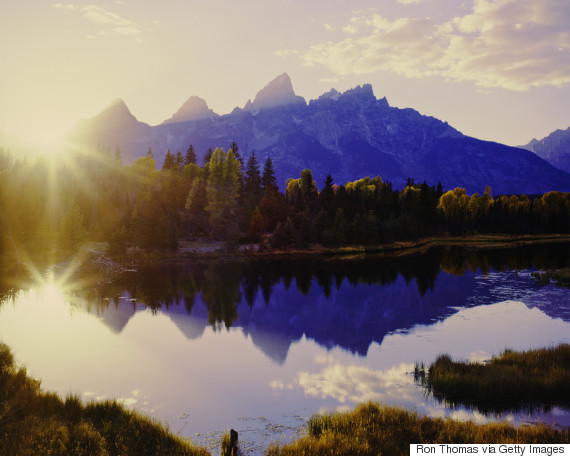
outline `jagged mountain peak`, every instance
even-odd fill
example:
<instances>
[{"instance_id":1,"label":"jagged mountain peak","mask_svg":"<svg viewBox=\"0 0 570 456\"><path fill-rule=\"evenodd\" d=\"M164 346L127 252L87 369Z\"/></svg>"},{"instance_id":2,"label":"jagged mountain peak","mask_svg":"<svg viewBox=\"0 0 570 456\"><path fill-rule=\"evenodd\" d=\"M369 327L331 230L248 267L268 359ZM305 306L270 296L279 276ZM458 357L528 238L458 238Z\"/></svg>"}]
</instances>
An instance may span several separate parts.
<instances>
[{"instance_id":1,"label":"jagged mountain peak","mask_svg":"<svg viewBox=\"0 0 570 456\"><path fill-rule=\"evenodd\" d=\"M102 111L93 118L96 119L106 119L113 122L136 121L136 117L132 114L130 110L122 99L116 98Z\"/></svg>"},{"instance_id":2,"label":"jagged mountain peak","mask_svg":"<svg viewBox=\"0 0 570 456\"><path fill-rule=\"evenodd\" d=\"M371 84L365 84L362 86L358 86L341 93L337 89L333 88L328 92L322 94L315 100L311 100L310 104L317 103L315 104L335 102L341 101L341 103L355 104L374 104L381 106L390 107L386 98L376 99Z\"/></svg>"},{"instance_id":3,"label":"jagged mountain peak","mask_svg":"<svg viewBox=\"0 0 570 456\"><path fill-rule=\"evenodd\" d=\"M293 89L291 79L287 73L283 73L275 78L256 94L254 101L248 100L243 110L251 110L293 104L306 104L304 98L296 95Z\"/></svg>"},{"instance_id":4,"label":"jagged mountain peak","mask_svg":"<svg viewBox=\"0 0 570 456\"><path fill-rule=\"evenodd\" d=\"M342 94L334 88L333 87L330 91L323 94L317 99L322 100L329 100L338 101L340 98Z\"/></svg>"},{"instance_id":5,"label":"jagged mountain peak","mask_svg":"<svg viewBox=\"0 0 570 456\"><path fill-rule=\"evenodd\" d=\"M178 123L196 120L212 118L218 117L218 114L209 108L205 100L197 96L191 96L173 115L172 117L164 121L163 124L174 123Z\"/></svg>"},{"instance_id":6,"label":"jagged mountain peak","mask_svg":"<svg viewBox=\"0 0 570 456\"><path fill-rule=\"evenodd\" d=\"M120 98L115 98L115 99L110 102L112 103L109 103L108 108L119 106L126 107L126 103Z\"/></svg>"},{"instance_id":7,"label":"jagged mountain peak","mask_svg":"<svg viewBox=\"0 0 570 456\"><path fill-rule=\"evenodd\" d=\"M132 114L124 101L120 98L115 98L102 112L102 113L109 112L118 112L127 113L132 115Z\"/></svg>"},{"instance_id":8,"label":"jagged mountain peak","mask_svg":"<svg viewBox=\"0 0 570 456\"><path fill-rule=\"evenodd\" d=\"M540 140L534 138L526 145L520 147L533 152L554 166L567 172L570 172L570 126L566 130L558 129L548 135Z\"/></svg>"},{"instance_id":9,"label":"jagged mountain peak","mask_svg":"<svg viewBox=\"0 0 570 456\"><path fill-rule=\"evenodd\" d=\"M374 94L373 89L371 84L364 84L361 86L359 85L351 89L349 89L343 93L343 96L357 97L363 99L372 99L376 102L376 98Z\"/></svg>"},{"instance_id":10,"label":"jagged mountain peak","mask_svg":"<svg viewBox=\"0 0 570 456\"><path fill-rule=\"evenodd\" d=\"M68 135L68 139L74 142L80 143L90 147L95 147L102 144L111 147L115 147L122 146L124 142L130 140L130 138L143 138L148 133L147 130L151 128L148 124L138 121L121 98L116 98L102 111L90 118L80 121L72 130Z\"/></svg>"}]
</instances>

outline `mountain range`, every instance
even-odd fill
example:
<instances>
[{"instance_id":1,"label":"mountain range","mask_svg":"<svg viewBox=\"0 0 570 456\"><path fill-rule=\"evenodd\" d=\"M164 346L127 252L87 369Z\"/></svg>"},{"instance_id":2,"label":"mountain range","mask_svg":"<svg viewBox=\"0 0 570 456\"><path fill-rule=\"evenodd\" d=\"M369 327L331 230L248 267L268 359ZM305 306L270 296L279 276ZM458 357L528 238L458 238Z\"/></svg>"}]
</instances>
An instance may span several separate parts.
<instances>
[{"instance_id":1,"label":"mountain range","mask_svg":"<svg viewBox=\"0 0 570 456\"><path fill-rule=\"evenodd\" d=\"M185 153L191 143L194 147L200 162L208 148L222 147L226 150L234 140L238 145L242 156L246 160L253 149L262 163L268 155L272 159L281 189L288 177L298 178L303 168L310 168L320 188L329 172L337 184L376 174L402 188L408 178L433 184L441 182L444 188L465 187L469 193L482 193L486 185L491 185L494 194L526 193L537 194L552 190L570 191L570 174L547 163L541 149L517 148L469 137L439 119L422 115L415 110L391 107L386 98L377 99L369 83L340 93L334 89L309 102L295 94L289 75L282 74L269 83L241 108L237 107L229 114L219 115L212 111L204 100L196 96L190 97L172 117L155 127L138 121L122 100L116 100L106 109L94 117L83 121L72 131L70 138L74 143L92 148L101 144L120 149L125 162L129 163L146 154L150 147L157 162L157 166L161 166L167 151Z\"/></svg>"},{"instance_id":2,"label":"mountain range","mask_svg":"<svg viewBox=\"0 0 570 456\"><path fill-rule=\"evenodd\" d=\"M533 139L527 144L521 147L533 152L554 166L570 174L570 127L565 130L557 130L541 140Z\"/></svg>"}]
</instances>

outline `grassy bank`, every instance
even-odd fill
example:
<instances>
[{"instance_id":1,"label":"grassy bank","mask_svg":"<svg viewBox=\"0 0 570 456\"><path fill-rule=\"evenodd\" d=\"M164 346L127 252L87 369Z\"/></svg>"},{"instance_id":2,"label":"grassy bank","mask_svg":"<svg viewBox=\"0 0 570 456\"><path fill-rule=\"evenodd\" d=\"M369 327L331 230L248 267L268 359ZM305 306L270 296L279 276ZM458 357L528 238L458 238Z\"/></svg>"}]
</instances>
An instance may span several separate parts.
<instances>
[{"instance_id":1,"label":"grassy bank","mask_svg":"<svg viewBox=\"0 0 570 456\"><path fill-rule=\"evenodd\" d=\"M209 454L205 449L197 447L171 434L158 423L135 412L126 409L115 401L109 401L84 405L77 397L71 396L63 400L55 394L43 392L40 387L40 382L29 377L24 369L18 369L7 346L0 343L0 455L12 456L16 455L25 456L30 455L73 456L77 455L104 456L122 455L143 456L163 455L182 456L204 456Z\"/></svg>"},{"instance_id":2,"label":"grassy bank","mask_svg":"<svg viewBox=\"0 0 570 456\"><path fill-rule=\"evenodd\" d=\"M359 405L354 411L327 415L314 415L310 420L308 434L293 443L282 445L275 444L268 449L267 454L271 456L323 455L350 456L402 455L409 454L409 444L414 443L452 444L471 443L570 443L570 430L557 430L544 426L536 426L515 428L504 423L480 425L469 422L459 422L449 419L421 417L416 413L393 407L383 407L373 403Z\"/></svg>"},{"instance_id":3,"label":"grassy bank","mask_svg":"<svg viewBox=\"0 0 570 456\"><path fill-rule=\"evenodd\" d=\"M487 363L473 363L457 362L446 355L440 356L430 365L426 374L420 366L416 366L416 376L435 396L452 404L472 405L483 411L495 411L537 405L570 405L570 345L563 345L555 347L522 352L506 351Z\"/></svg>"}]
</instances>

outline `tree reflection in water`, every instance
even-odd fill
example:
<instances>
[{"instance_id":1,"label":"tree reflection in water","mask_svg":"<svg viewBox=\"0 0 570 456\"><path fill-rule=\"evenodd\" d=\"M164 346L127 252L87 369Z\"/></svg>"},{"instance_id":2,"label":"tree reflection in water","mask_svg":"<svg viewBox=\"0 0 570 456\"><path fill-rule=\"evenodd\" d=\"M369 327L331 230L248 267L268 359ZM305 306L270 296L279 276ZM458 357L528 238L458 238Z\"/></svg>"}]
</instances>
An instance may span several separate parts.
<instances>
[{"instance_id":1,"label":"tree reflection in water","mask_svg":"<svg viewBox=\"0 0 570 456\"><path fill-rule=\"evenodd\" d=\"M199 294L208 309L208 322L216 329L229 328L239 320L238 307L243 300L251 310L262 301L257 298L261 294L264 303L268 306L277 285L289 291L294 284L301 296L309 296L314 287L318 287L319 294L330 301L332 294L346 288L356 290L361 286L384 286L396 283L399 277L403 278L408 286L415 282L419 298L433 294L438 286L445 286L445 280L437 280L442 271L447 275L465 277L468 272L478 272L484 275L495 272L558 268L568 266L570 255L570 244L531 245L517 248L432 248L420 255L384 256L371 255L354 258L325 257L260 259L251 261L241 260L203 260L182 265L171 264L141 269L135 273L130 273L91 292L102 311L109 305L118 305L121 296L126 295L136 299L136 303L143 304L154 311L183 303L188 313L192 312L196 298ZM359 293L355 291L353 305L358 306ZM381 306L389 305L385 301L376 303ZM404 302L396 305L407 307ZM455 305L459 299L451 299Z\"/></svg>"},{"instance_id":2,"label":"tree reflection in water","mask_svg":"<svg viewBox=\"0 0 570 456\"><path fill-rule=\"evenodd\" d=\"M385 256L278 258L250 260L204 260L182 264L168 264L140 269L101 286L75 291L92 310L102 313L111 308L119 309L129 299L133 311L142 304L154 312L196 314L196 302L207 309L207 323L217 331L234 326L245 328L250 332L262 331L283 347L280 352L304 335L325 346L337 345L364 356L373 341L381 342L386 333L408 329L417 324L431 324L455 312L458 307L493 303L508 299L520 299L531 290L542 286L527 275L521 279L517 278L516 271L567 267L570 260L570 244L542 244L511 248L432 248L421 254ZM6 294L15 288L5 274L0 281L0 293ZM507 287L495 273L509 271L512 276ZM497 283L480 287L481 276Z\"/></svg>"}]
</instances>

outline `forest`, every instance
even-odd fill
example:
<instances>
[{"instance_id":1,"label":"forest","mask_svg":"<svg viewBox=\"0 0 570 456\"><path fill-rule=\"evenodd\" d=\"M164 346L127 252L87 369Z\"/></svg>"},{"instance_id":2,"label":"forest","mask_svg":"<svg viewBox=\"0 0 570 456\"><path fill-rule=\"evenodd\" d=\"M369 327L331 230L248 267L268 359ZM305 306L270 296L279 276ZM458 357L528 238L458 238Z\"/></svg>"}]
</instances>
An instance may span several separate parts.
<instances>
[{"instance_id":1,"label":"forest","mask_svg":"<svg viewBox=\"0 0 570 456\"><path fill-rule=\"evenodd\" d=\"M6 149L0 149L0 253L21 262L26 257L36 260L57 260L71 256L87 241L108 242L108 254L122 256L128 248L176 250L180 239L205 239L223 241L231 248L244 244L259 244L259 250L301 248L316 244L327 246L369 245L434 236L492 233L522 234L569 233L570 224L570 193L553 191L540 195L494 195L488 186L482 194L468 195L463 187L443 192L441 184L431 185L408 179L405 189L398 190L380 177L366 177L338 185L330 174L320 186L314 180L311 170L305 168L299 177L288 179L282 191L278 187L272 162L268 156L262 163L253 151L245 160L234 141L226 152L223 148L209 149L200 165L192 144L184 154L167 152L163 163L157 165L151 149L131 165L122 163L120 151L101 146L87 154L79 152L41 157L31 160L16 160Z\"/></svg>"}]
</instances>

